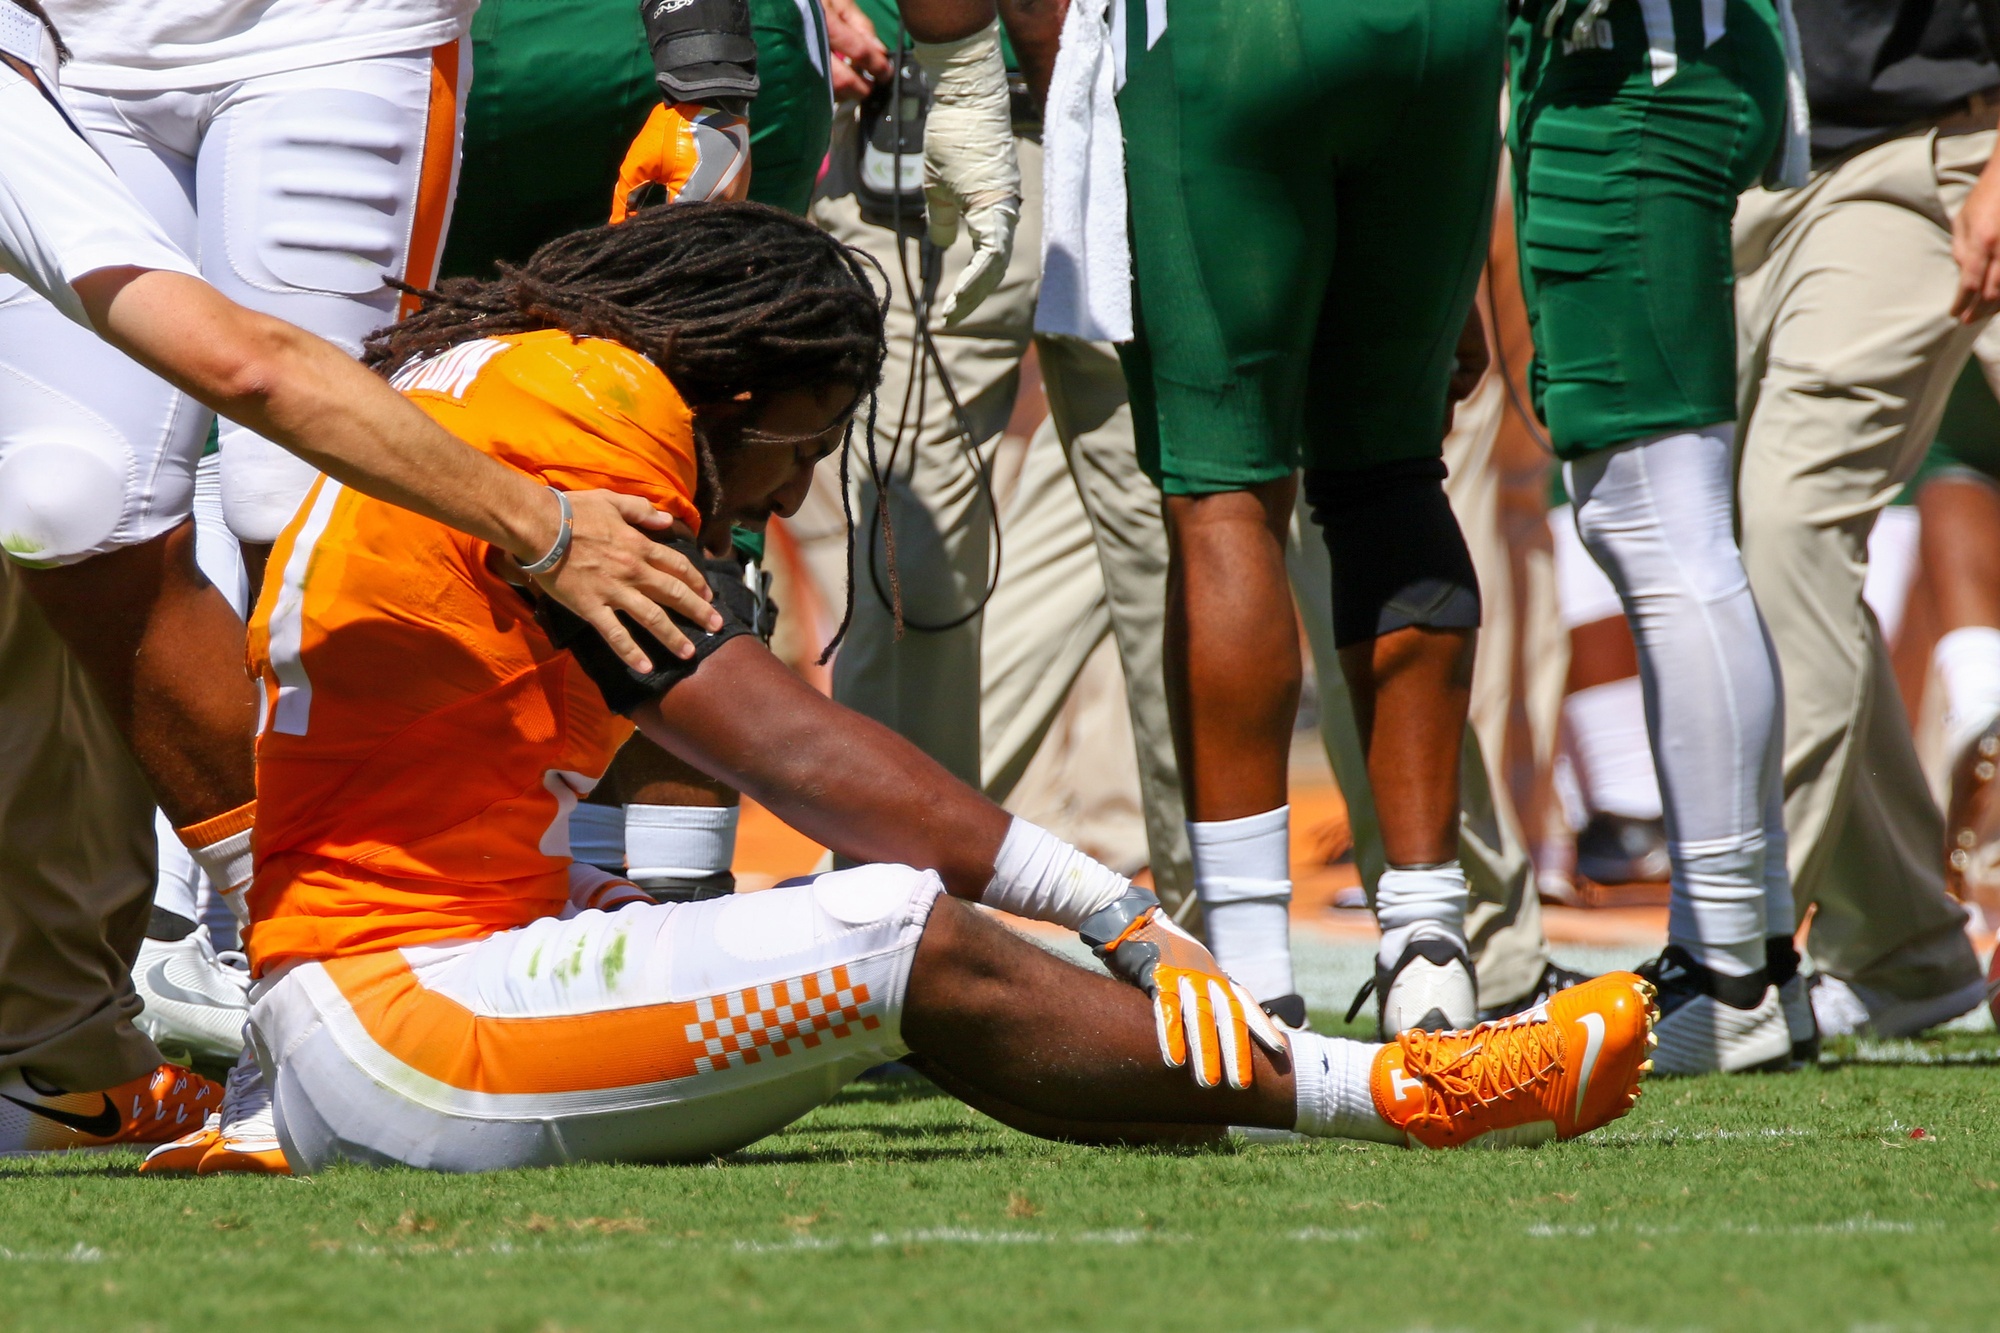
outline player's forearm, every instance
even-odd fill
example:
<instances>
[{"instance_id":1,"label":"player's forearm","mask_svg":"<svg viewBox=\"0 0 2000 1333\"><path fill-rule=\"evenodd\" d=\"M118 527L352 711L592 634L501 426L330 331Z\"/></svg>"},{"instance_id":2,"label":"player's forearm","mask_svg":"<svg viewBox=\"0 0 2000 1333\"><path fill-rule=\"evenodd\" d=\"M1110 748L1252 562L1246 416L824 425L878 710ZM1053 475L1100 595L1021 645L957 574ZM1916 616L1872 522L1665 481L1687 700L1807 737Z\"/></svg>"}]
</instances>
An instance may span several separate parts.
<instances>
[{"instance_id":1,"label":"player's forearm","mask_svg":"<svg viewBox=\"0 0 2000 1333\"><path fill-rule=\"evenodd\" d=\"M1069 0L998 0L999 16L1008 35L1036 107L1044 108Z\"/></svg>"},{"instance_id":2,"label":"player's forearm","mask_svg":"<svg viewBox=\"0 0 2000 1333\"><path fill-rule=\"evenodd\" d=\"M746 637L727 643L704 667L633 718L651 739L768 807L794 828L851 860L907 864L937 871L953 895L978 901L993 878L995 861L1012 821L1008 814L892 731L825 698L809 687L759 644Z\"/></svg>"},{"instance_id":3,"label":"player's forearm","mask_svg":"<svg viewBox=\"0 0 2000 1333\"><path fill-rule=\"evenodd\" d=\"M901 6L900 11L911 38L919 43L941 43L958 41L977 33L996 19L996 0L907 0Z\"/></svg>"},{"instance_id":4,"label":"player's forearm","mask_svg":"<svg viewBox=\"0 0 2000 1333\"><path fill-rule=\"evenodd\" d=\"M252 428L354 489L434 519L530 561L547 551L558 533L560 511L544 488L459 441L339 349L289 324L241 308L196 279L167 272L148 272L126 281L94 317L109 341L224 416Z\"/></svg>"}]
</instances>

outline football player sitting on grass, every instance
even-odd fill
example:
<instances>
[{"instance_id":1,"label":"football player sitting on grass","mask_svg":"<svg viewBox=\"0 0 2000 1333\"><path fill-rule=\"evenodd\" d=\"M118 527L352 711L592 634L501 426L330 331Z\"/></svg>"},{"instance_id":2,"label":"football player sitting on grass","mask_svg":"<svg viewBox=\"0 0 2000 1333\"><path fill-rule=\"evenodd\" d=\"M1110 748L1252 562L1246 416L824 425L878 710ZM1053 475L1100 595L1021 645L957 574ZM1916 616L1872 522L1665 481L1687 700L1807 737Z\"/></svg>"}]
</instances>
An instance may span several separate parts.
<instances>
[{"instance_id":1,"label":"football player sitting on grass","mask_svg":"<svg viewBox=\"0 0 2000 1333\"><path fill-rule=\"evenodd\" d=\"M1142 890L1037 827L1011 817L891 732L824 699L783 666L754 635L744 593L726 581L715 592L726 623L686 662L658 650L654 673L636 675L489 546L322 478L278 543L250 637L265 696L259 755L259 842L248 949L259 984L250 1022L287 1160L300 1172L341 1160L475 1171L581 1160L675 1161L733 1151L783 1127L872 1065L901 1056L972 1105L1027 1132L1087 1142L1194 1143L1250 1126L1436 1147L1573 1137L1625 1114L1648 1064L1650 993L1635 975L1604 976L1505 1023L1368 1044L1278 1028ZM494 282L456 281L370 342L369 361L447 429L555 489L607 487L643 497L687 524L682 540L791 513L870 397L884 357L882 312L861 258L801 220L755 204L678 204L554 241ZM567 816L635 728L851 860L874 863L756 894L666 905L568 857ZM977 903L1076 929L1114 974L1103 977L1054 957L969 905Z\"/></svg>"}]
</instances>

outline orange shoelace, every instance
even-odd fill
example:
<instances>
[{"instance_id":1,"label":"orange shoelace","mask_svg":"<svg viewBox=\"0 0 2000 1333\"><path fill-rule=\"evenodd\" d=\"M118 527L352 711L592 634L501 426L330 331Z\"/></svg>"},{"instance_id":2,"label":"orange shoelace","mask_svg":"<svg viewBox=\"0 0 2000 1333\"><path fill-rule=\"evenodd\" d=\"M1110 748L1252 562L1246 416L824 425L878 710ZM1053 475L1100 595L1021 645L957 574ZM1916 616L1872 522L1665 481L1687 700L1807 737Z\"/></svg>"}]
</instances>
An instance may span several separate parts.
<instances>
[{"instance_id":1,"label":"orange shoelace","mask_svg":"<svg viewBox=\"0 0 2000 1333\"><path fill-rule=\"evenodd\" d=\"M1561 1051L1554 1023L1542 1022L1484 1024L1467 1032L1448 1033L1406 1032L1400 1036L1406 1072L1422 1081L1436 1096L1436 1101L1412 1117L1410 1124L1448 1124L1469 1109L1489 1106L1528 1093L1560 1063Z\"/></svg>"}]
</instances>

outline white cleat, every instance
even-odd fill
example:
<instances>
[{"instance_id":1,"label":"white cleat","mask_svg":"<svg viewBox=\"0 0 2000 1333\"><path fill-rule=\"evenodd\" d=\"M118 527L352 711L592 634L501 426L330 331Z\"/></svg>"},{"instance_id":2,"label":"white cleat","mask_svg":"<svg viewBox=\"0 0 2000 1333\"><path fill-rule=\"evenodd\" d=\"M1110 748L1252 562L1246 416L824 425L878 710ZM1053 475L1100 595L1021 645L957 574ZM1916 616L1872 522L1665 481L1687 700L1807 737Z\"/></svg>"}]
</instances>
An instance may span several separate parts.
<instances>
[{"instance_id":1,"label":"white cleat","mask_svg":"<svg viewBox=\"0 0 2000 1333\"><path fill-rule=\"evenodd\" d=\"M178 941L144 939L132 970L133 983L145 1006L135 1024L164 1049L187 1051L191 1056L233 1060L243 1049L243 1028L249 1011L247 970L216 954L200 928Z\"/></svg>"},{"instance_id":2,"label":"white cleat","mask_svg":"<svg viewBox=\"0 0 2000 1333\"><path fill-rule=\"evenodd\" d=\"M1412 940L1391 965L1378 955L1374 977L1363 985L1346 1017L1351 1022L1372 990L1378 1000L1378 1030L1385 1041L1404 1031L1419 1030L1434 1032L1471 1029L1477 1021L1477 991L1472 967L1464 942L1441 935L1428 935Z\"/></svg>"}]
</instances>

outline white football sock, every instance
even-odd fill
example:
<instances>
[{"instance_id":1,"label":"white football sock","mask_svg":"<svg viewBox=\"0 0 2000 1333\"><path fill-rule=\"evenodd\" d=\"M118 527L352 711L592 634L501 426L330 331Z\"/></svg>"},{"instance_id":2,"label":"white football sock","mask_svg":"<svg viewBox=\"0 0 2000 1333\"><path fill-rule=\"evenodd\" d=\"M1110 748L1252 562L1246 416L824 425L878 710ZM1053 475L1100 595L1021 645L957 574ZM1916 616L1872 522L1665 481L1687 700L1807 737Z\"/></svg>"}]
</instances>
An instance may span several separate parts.
<instances>
[{"instance_id":1,"label":"white football sock","mask_svg":"<svg viewBox=\"0 0 2000 1333\"><path fill-rule=\"evenodd\" d=\"M158 869L153 903L155 907L191 921L200 921L197 895L202 873L176 834L174 827L164 813L156 809L155 817Z\"/></svg>"},{"instance_id":2,"label":"white football sock","mask_svg":"<svg viewBox=\"0 0 2000 1333\"><path fill-rule=\"evenodd\" d=\"M1296 1132L1319 1137L1337 1137L1401 1144L1405 1136L1382 1119L1375 1107L1371 1086L1372 1065L1382 1045L1326 1036L1307 1031L1289 1031L1288 1036L1296 1093Z\"/></svg>"},{"instance_id":3,"label":"white football sock","mask_svg":"<svg viewBox=\"0 0 2000 1333\"><path fill-rule=\"evenodd\" d=\"M1563 699L1563 714L1581 765L1585 801L1591 811L1644 820L1661 818L1662 802L1646 725L1642 685L1637 675L1580 690Z\"/></svg>"},{"instance_id":4,"label":"white football sock","mask_svg":"<svg viewBox=\"0 0 2000 1333\"><path fill-rule=\"evenodd\" d=\"M1289 872L1289 805L1235 820L1189 823L1187 828L1209 947L1226 972L1248 989L1259 1003L1296 993L1289 943L1289 907L1292 888Z\"/></svg>"},{"instance_id":5,"label":"white football sock","mask_svg":"<svg viewBox=\"0 0 2000 1333\"><path fill-rule=\"evenodd\" d=\"M1947 751L1953 759L2000 713L2000 629L1973 625L1948 632L1939 639L1933 651L1933 662L1944 689L1946 708L1944 724Z\"/></svg>"},{"instance_id":6,"label":"white football sock","mask_svg":"<svg viewBox=\"0 0 2000 1333\"><path fill-rule=\"evenodd\" d=\"M1414 868L1389 867L1383 871L1376 886L1375 913L1383 935L1378 946L1378 960L1384 968L1394 967L1410 944L1421 938L1443 937L1463 945L1468 892L1463 869L1456 860L1438 866Z\"/></svg>"},{"instance_id":7,"label":"white football sock","mask_svg":"<svg viewBox=\"0 0 2000 1333\"><path fill-rule=\"evenodd\" d=\"M598 804L580 801L571 812L569 821L570 856L578 862L621 873L626 863L626 813L624 807Z\"/></svg>"},{"instance_id":8,"label":"white football sock","mask_svg":"<svg viewBox=\"0 0 2000 1333\"><path fill-rule=\"evenodd\" d=\"M631 877L642 884L648 879L700 879L732 868L740 806L706 807L631 804L625 807L625 859Z\"/></svg>"}]
</instances>

